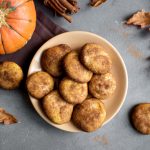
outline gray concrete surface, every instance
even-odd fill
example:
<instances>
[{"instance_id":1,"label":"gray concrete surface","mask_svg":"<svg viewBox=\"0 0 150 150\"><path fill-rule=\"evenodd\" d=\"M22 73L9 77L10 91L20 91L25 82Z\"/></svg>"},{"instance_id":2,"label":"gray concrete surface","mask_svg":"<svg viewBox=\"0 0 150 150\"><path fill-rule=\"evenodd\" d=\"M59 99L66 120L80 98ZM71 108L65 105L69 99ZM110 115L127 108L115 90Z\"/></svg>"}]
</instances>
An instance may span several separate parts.
<instances>
[{"instance_id":1,"label":"gray concrete surface","mask_svg":"<svg viewBox=\"0 0 150 150\"><path fill-rule=\"evenodd\" d=\"M73 16L73 23L70 24L60 17L54 17L52 12L46 8L42 6L38 0L36 0L36 6L39 7L55 22L68 30L80 30L93 32L105 38L115 46L121 54L126 64L129 77L129 87L127 96L124 104L120 111L114 119L102 128L96 132L90 133L76 133L78 134L67 133L54 128L41 119L30 104L26 93L21 92L20 90L8 91L0 90L0 106L3 107L17 117L21 123L10 126L6 126L0 125L0 150L150 150L150 136L145 136L138 133L131 127L128 116L131 108L136 104L140 102L150 102L150 60L146 60L150 55L150 32L133 27L124 26L123 23L126 18L133 13L141 9L150 10L150 0L109 0L102 6L94 9L87 6L88 0L80 0L80 7L82 8L78 14Z\"/></svg>"}]
</instances>

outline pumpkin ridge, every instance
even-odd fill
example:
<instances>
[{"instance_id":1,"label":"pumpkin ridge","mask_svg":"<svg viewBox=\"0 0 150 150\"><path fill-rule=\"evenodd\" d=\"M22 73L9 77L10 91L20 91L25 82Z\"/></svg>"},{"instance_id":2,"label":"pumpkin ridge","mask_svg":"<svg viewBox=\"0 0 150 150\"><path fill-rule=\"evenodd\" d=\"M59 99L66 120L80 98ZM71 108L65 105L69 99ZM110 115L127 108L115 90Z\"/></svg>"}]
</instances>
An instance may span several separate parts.
<instances>
[{"instance_id":1,"label":"pumpkin ridge","mask_svg":"<svg viewBox=\"0 0 150 150\"><path fill-rule=\"evenodd\" d=\"M24 36L20 33L12 26L8 23L9 27L17 33L22 37L28 41L30 38L31 40L32 35L28 38ZM35 24L32 22L26 21L32 24ZM27 20L22 20L25 21ZM14 20L14 19L13 18L13 20ZM35 29L34 28L34 30L35 30Z\"/></svg>"},{"instance_id":2,"label":"pumpkin ridge","mask_svg":"<svg viewBox=\"0 0 150 150\"><path fill-rule=\"evenodd\" d=\"M16 8L20 7L21 6L30 1L34 1L32 0L26 0L25 2L19 3L17 4L19 5L13 6L12 6L10 1L8 2L5 1L5 0L1 1L5 3L6 2L7 3L6 6L9 2L9 6L5 8L6 7L2 6L1 7L2 3L0 4L1 10L2 11L6 14L5 17L10 13L16 10Z\"/></svg>"},{"instance_id":3,"label":"pumpkin ridge","mask_svg":"<svg viewBox=\"0 0 150 150\"><path fill-rule=\"evenodd\" d=\"M8 24L8 28L12 29L12 30L18 34L27 41L27 39L25 38L19 33L11 26ZM3 46L4 48L4 45Z\"/></svg>"},{"instance_id":4,"label":"pumpkin ridge","mask_svg":"<svg viewBox=\"0 0 150 150\"><path fill-rule=\"evenodd\" d=\"M13 7L17 8L21 6L30 1L34 1L32 0L26 0L26 1L15 6Z\"/></svg>"},{"instance_id":5,"label":"pumpkin ridge","mask_svg":"<svg viewBox=\"0 0 150 150\"><path fill-rule=\"evenodd\" d=\"M32 36L36 26L36 12L34 2L34 0L1 0L0 7L0 51L0 55L3 54L8 54L13 53L19 50L26 45L26 44Z\"/></svg>"},{"instance_id":6,"label":"pumpkin ridge","mask_svg":"<svg viewBox=\"0 0 150 150\"><path fill-rule=\"evenodd\" d=\"M36 23L32 21L31 22L27 20L22 20L12 19L8 19L8 17L6 21L9 26L23 37L27 40L29 40L32 36L32 34L31 33L35 31ZM22 29L22 26L24 26L24 29Z\"/></svg>"},{"instance_id":7,"label":"pumpkin ridge","mask_svg":"<svg viewBox=\"0 0 150 150\"><path fill-rule=\"evenodd\" d=\"M1 41L4 52L5 55L6 53L6 51L4 45L2 38L2 35L0 33L1 39Z\"/></svg>"},{"instance_id":8,"label":"pumpkin ridge","mask_svg":"<svg viewBox=\"0 0 150 150\"><path fill-rule=\"evenodd\" d=\"M19 33L11 26L9 25L10 30L11 29L18 34L27 41L25 42L29 41Z\"/></svg>"},{"instance_id":9,"label":"pumpkin ridge","mask_svg":"<svg viewBox=\"0 0 150 150\"><path fill-rule=\"evenodd\" d=\"M20 36L20 34L18 34L16 31L13 30L11 27L9 28L4 26L4 28L9 29L11 31L12 30L18 36L23 40L22 42L24 43L22 45L23 45L22 47L19 46L19 48L17 47L17 49L15 48L15 49L13 49L13 51L9 51L7 49L5 49L6 50L6 54L9 54L13 52L13 53L21 49L27 43L27 40L25 39L22 36ZM3 34L2 35L3 46L5 48L7 47L8 43L5 42L8 41L8 39L4 41L4 39L6 39L6 37L3 37ZM8 32L4 32L7 33L8 36ZM11 38L12 41L14 40ZM5 29L4 30L5 30ZM9 38L9 37L8 37ZM6 44L7 44L7 45ZM6 47L5 46L6 46ZM9 46L10 47L10 46Z\"/></svg>"},{"instance_id":10,"label":"pumpkin ridge","mask_svg":"<svg viewBox=\"0 0 150 150\"><path fill-rule=\"evenodd\" d=\"M10 6L5 9L6 8L1 8L0 12L1 10L4 14L6 19L7 15L8 15L12 12L14 11L19 7L25 4L26 3L31 2L29 1L34 1L32 0L26 0L25 2L19 3L19 4L15 6L11 6L11 3Z\"/></svg>"},{"instance_id":11,"label":"pumpkin ridge","mask_svg":"<svg viewBox=\"0 0 150 150\"><path fill-rule=\"evenodd\" d=\"M34 5L33 6L34 2L33 0L28 0L27 2L22 5L21 5L15 9L16 10L9 13L8 12L6 16L7 18L16 19L20 19L32 21L30 20L35 21L36 21L36 12L37 11L32 11L33 8L35 10L35 6ZM23 7L23 12L21 11L22 9ZM25 15L23 14L26 13ZM26 11L28 12L25 12Z\"/></svg>"},{"instance_id":12,"label":"pumpkin ridge","mask_svg":"<svg viewBox=\"0 0 150 150\"><path fill-rule=\"evenodd\" d=\"M6 16L6 19L10 19L21 20L30 22L34 22L33 21L29 19L30 20L26 19L22 19L14 18Z\"/></svg>"}]
</instances>

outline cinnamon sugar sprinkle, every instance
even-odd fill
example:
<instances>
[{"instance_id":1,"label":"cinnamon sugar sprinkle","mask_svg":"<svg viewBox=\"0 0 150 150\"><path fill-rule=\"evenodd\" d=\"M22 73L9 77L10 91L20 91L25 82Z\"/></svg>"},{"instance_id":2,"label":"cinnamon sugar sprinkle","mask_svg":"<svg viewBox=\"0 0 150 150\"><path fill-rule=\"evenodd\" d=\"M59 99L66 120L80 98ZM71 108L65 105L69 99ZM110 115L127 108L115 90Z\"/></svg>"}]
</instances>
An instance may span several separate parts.
<instances>
[{"instance_id":1,"label":"cinnamon sugar sprinkle","mask_svg":"<svg viewBox=\"0 0 150 150\"><path fill-rule=\"evenodd\" d=\"M139 51L137 47L133 45L129 45L127 48L127 51L135 58L142 58L143 56L143 55L140 51L140 49Z\"/></svg>"},{"instance_id":2,"label":"cinnamon sugar sprinkle","mask_svg":"<svg viewBox=\"0 0 150 150\"><path fill-rule=\"evenodd\" d=\"M108 143L108 139L106 135L101 136L99 135L98 135L94 137L93 140L95 142L99 142L105 145L106 145L110 144Z\"/></svg>"}]
</instances>

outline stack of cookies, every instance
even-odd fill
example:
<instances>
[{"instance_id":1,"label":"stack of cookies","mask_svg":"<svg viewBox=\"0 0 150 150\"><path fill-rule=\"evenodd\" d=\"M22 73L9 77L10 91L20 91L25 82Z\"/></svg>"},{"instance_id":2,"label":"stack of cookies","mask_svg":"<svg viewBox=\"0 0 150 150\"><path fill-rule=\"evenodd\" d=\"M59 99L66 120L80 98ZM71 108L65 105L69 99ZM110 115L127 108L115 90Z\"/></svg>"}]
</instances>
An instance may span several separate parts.
<instances>
[{"instance_id":1,"label":"stack of cookies","mask_svg":"<svg viewBox=\"0 0 150 150\"><path fill-rule=\"evenodd\" d=\"M36 72L30 75L26 81L27 89L30 95L36 98L41 100L43 109L49 119L53 122L57 124L63 124L68 122L71 120L76 126L84 131L90 132L95 130L101 127L106 117L106 110L102 100L106 99L112 95L115 91L116 87L116 81L111 73L112 63L110 56L106 53L104 48L97 44L87 43L79 50L72 50L69 46L65 44L61 44L54 47L48 49L43 52L41 58L41 67L43 71Z\"/></svg>"}]
</instances>

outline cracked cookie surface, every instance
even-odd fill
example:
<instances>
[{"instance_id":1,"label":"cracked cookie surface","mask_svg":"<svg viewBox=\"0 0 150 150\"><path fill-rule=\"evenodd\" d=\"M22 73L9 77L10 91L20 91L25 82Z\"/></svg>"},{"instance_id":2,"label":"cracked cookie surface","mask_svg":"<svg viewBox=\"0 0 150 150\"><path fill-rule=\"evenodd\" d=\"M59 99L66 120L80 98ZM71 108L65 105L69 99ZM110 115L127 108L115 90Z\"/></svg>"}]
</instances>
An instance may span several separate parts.
<instances>
[{"instance_id":1,"label":"cracked cookie surface","mask_svg":"<svg viewBox=\"0 0 150 150\"><path fill-rule=\"evenodd\" d=\"M59 86L59 90L64 99L68 102L73 104L77 104L83 102L86 98L88 94L88 88L87 83L80 83L75 81L71 79L66 77L67 78L65 78L61 81Z\"/></svg>"},{"instance_id":2,"label":"cracked cookie surface","mask_svg":"<svg viewBox=\"0 0 150 150\"><path fill-rule=\"evenodd\" d=\"M116 86L116 82L112 74L110 73L106 73L108 74L97 75L93 75L93 76L90 82L89 83L89 92L95 97L101 99L105 99L109 97L115 92Z\"/></svg>"},{"instance_id":3,"label":"cracked cookie surface","mask_svg":"<svg viewBox=\"0 0 150 150\"><path fill-rule=\"evenodd\" d=\"M73 112L72 119L76 126L80 128L84 131L89 132L95 131L97 129L101 127L105 119L106 115L106 111L104 105L99 99L91 98L86 100L83 103L76 105Z\"/></svg>"},{"instance_id":4,"label":"cracked cookie surface","mask_svg":"<svg viewBox=\"0 0 150 150\"><path fill-rule=\"evenodd\" d=\"M88 70L80 63L79 58L79 53L77 51L73 51L71 52L65 56L64 61L64 67L66 72L69 77L78 82L85 83L85 82L89 82L93 74L92 72Z\"/></svg>"},{"instance_id":5,"label":"cracked cookie surface","mask_svg":"<svg viewBox=\"0 0 150 150\"><path fill-rule=\"evenodd\" d=\"M59 91L53 91L49 93L49 94L44 97L42 102L43 104L43 108L46 114L51 121L57 124L62 124L66 123L70 121L73 109L73 105L68 103L62 98L58 92Z\"/></svg>"},{"instance_id":6,"label":"cracked cookie surface","mask_svg":"<svg viewBox=\"0 0 150 150\"><path fill-rule=\"evenodd\" d=\"M42 71L38 71L40 72L36 72L32 74L27 78L26 85L27 89L31 96L36 97L34 98L40 99L42 98L50 92L54 87L54 81L52 77L47 73Z\"/></svg>"},{"instance_id":7,"label":"cracked cookie surface","mask_svg":"<svg viewBox=\"0 0 150 150\"><path fill-rule=\"evenodd\" d=\"M80 59L81 61L84 65L84 66L94 73L97 74L104 74L110 72L112 66L112 62L109 56L104 50L104 48L97 44L87 43L89 44L87 44L83 47L81 51L81 55Z\"/></svg>"},{"instance_id":8,"label":"cracked cookie surface","mask_svg":"<svg viewBox=\"0 0 150 150\"><path fill-rule=\"evenodd\" d=\"M50 74L55 77L57 77L61 76L63 72L63 68L62 63L64 56L71 51L71 49L68 45L64 44L59 44L61 45L55 46L46 50L42 53L41 60L41 65L43 69L44 70Z\"/></svg>"},{"instance_id":9,"label":"cracked cookie surface","mask_svg":"<svg viewBox=\"0 0 150 150\"><path fill-rule=\"evenodd\" d=\"M137 130L138 131L143 134L150 134L150 103L142 103L137 105L133 108L132 112L131 117L133 125Z\"/></svg>"}]
</instances>

